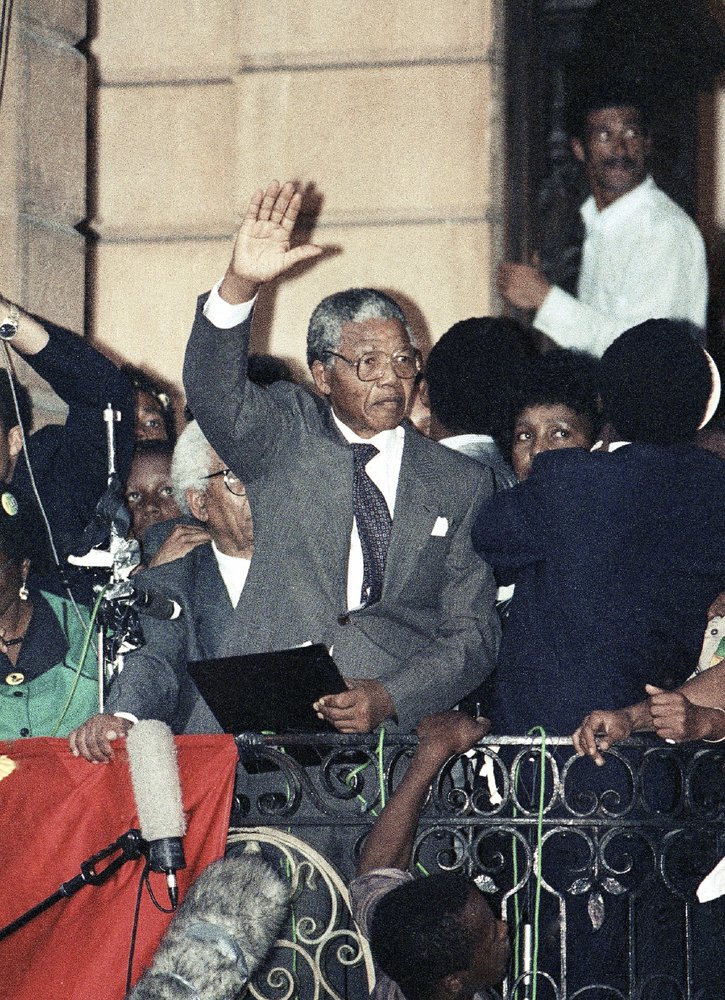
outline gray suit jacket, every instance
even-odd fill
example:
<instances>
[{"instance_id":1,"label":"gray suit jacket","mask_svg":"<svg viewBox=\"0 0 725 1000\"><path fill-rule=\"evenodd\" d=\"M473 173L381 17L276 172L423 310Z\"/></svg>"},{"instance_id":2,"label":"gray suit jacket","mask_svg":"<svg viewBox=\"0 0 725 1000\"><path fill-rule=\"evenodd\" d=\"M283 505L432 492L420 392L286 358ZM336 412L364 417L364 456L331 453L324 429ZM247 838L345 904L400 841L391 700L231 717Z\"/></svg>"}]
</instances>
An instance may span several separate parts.
<instances>
[{"instance_id":1,"label":"gray suit jacket","mask_svg":"<svg viewBox=\"0 0 725 1000\"><path fill-rule=\"evenodd\" d=\"M400 729L411 730L424 715L452 706L493 669L500 629L494 608L495 586L490 568L473 551L470 534L479 506L493 492L490 473L474 462L424 438L407 424L382 596L378 603L351 614L346 611L347 570L352 522L353 461L351 449L334 424L328 402L297 386L282 382L263 390L246 380L246 359L251 320L232 330L217 330L202 315L201 296L185 361L185 385L191 409L213 447L246 484L254 522L255 555L227 642L229 653L270 651L311 641L327 644L344 676L380 679L392 696ZM444 536L431 534L439 517L448 520Z\"/></svg>"},{"instance_id":2,"label":"gray suit jacket","mask_svg":"<svg viewBox=\"0 0 725 1000\"><path fill-rule=\"evenodd\" d=\"M225 656L227 634L233 629L236 612L231 603L210 544L196 547L183 558L144 572L138 579L150 590L161 593L176 601L182 608L182 615L174 621L159 621L142 614L142 624L146 645L125 657L124 669L111 685L106 701L106 712L126 711L141 719L159 719L167 723L176 734L221 732L219 725L187 674L186 666L189 661Z\"/></svg>"}]
</instances>

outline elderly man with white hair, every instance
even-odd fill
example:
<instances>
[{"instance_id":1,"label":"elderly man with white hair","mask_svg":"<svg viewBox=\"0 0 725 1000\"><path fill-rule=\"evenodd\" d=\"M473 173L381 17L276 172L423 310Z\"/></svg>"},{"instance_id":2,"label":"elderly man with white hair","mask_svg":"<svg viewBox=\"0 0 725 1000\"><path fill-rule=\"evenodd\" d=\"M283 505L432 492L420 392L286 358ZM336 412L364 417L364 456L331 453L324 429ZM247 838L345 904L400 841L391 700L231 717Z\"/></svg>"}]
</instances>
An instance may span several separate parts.
<instances>
[{"instance_id":1,"label":"elderly man with white hair","mask_svg":"<svg viewBox=\"0 0 725 1000\"><path fill-rule=\"evenodd\" d=\"M219 725L187 674L187 662L233 655L235 651L226 647L230 621L234 618L250 567L253 550L252 517L244 485L224 464L208 443L197 423L192 421L179 438L172 461L172 480L175 496L181 509L206 525L211 541L195 547L183 557L146 571L142 578L145 586L177 602L183 609L179 619L161 622L145 616L143 624L146 644L126 657L123 672L114 680L106 700L106 713L94 715L72 733L69 740L73 753L101 763L113 757L112 740L125 735L136 719L153 718L166 722L176 734L220 732Z\"/></svg>"}]
</instances>

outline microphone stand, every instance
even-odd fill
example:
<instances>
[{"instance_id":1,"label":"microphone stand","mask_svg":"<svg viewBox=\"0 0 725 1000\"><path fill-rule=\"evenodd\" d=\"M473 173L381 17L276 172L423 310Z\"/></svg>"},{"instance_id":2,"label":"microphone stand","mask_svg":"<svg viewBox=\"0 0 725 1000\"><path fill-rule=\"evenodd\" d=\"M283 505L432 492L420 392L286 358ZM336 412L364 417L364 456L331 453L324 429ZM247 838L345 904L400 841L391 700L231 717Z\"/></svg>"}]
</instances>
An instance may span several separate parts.
<instances>
[{"instance_id":1,"label":"microphone stand","mask_svg":"<svg viewBox=\"0 0 725 1000\"><path fill-rule=\"evenodd\" d=\"M81 863L79 874L64 883L52 894L0 930L0 942L60 901L74 895L85 885L99 886L108 881L126 862L136 860L143 855L145 844L138 829L130 829L117 840L104 849ZM104 867L98 869L96 863L112 858Z\"/></svg>"}]
</instances>

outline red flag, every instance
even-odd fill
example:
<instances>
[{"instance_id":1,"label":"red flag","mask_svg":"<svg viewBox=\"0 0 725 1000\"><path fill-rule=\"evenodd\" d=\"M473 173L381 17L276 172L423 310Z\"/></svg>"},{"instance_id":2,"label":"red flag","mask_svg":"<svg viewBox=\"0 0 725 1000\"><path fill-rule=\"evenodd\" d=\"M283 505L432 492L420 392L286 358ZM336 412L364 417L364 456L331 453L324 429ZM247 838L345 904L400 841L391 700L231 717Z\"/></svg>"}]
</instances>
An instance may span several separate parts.
<instances>
[{"instance_id":1,"label":"red flag","mask_svg":"<svg viewBox=\"0 0 725 1000\"><path fill-rule=\"evenodd\" d=\"M58 890L59 886L79 873L81 863L139 824L131 784L124 741L115 743L112 763L94 765L72 755L66 739L39 738L0 743L0 929ZM84 886L73 897L61 900L0 943L0 999L5 1000L91 1000L123 1000L135 902L145 859L128 862L102 886ZM206 865L224 855L237 757L236 744L231 736L184 736L176 738L183 802L188 828L183 843L187 868L178 873L180 901ZM148 965L172 916L157 911L144 888L137 935L133 974L134 984ZM169 907L164 875L150 874L152 889L162 905Z\"/></svg>"}]
</instances>

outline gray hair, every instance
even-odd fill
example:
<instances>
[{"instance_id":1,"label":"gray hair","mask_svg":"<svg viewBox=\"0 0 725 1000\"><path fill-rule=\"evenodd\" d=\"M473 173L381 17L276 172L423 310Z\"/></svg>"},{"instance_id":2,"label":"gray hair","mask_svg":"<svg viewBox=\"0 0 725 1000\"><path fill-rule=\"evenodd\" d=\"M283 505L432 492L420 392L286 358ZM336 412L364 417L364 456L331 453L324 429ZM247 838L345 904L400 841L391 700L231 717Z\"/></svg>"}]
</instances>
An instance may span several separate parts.
<instances>
[{"instance_id":1,"label":"gray hair","mask_svg":"<svg viewBox=\"0 0 725 1000\"><path fill-rule=\"evenodd\" d=\"M188 515L190 511L186 496L187 489L194 489L202 493L206 491L208 481L203 478L210 472L213 453L212 448L196 421L191 421L180 435L175 446L171 466L171 478L175 499L180 509Z\"/></svg>"},{"instance_id":2,"label":"gray hair","mask_svg":"<svg viewBox=\"0 0 725 1000\"><path fill-rule=\"evenodd\" d=\"M393 320L400 323L408 336L412 346L417 347L415 336L401 307L391 298L378 290L367 288L354 288L328 296L320 302L313 312L308 325L307 348L307 361L309 367L316 360L327 364L330 351L336 351L340 345L342 327L348 323L361 323L371 319Z\"/></svg>"}]
</instances>

